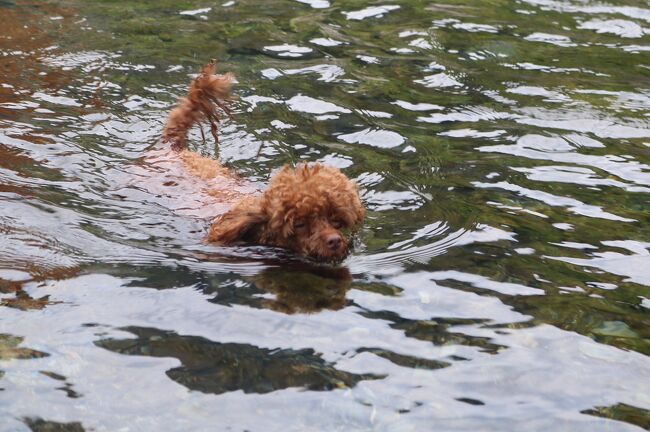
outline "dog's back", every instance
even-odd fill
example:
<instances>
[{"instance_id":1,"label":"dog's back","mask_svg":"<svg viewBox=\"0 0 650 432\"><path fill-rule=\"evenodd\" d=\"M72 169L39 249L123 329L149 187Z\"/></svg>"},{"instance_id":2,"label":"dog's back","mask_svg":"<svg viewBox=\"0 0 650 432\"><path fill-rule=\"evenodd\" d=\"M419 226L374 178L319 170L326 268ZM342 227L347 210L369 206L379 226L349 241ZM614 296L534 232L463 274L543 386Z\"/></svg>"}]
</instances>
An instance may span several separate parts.
<instances>
[{"instance_id":1,"label":"dog's back","mask_svg":"<svg viewBox=\"0 0 650 432\"><path fill-rule=\"evenodd\" d=\"M191 128L202 122L208 123L213 137L217 141L218 123L224 115L230 115L227 104L230 98L230 91L234 78L232 74L216 75L216 64L214 60L202 68L201 72L190 84L187 95L179 99L177 106L171 110L165 124L160 143L145 156L145 163L139 175L138 184L148 191L158 203L179 213L202 218L213 218L226 212L243 197L256 193L257 189L250 183L238 177L231 171L221 165L219 161L188 150L187 137Z\"/></svg>"}]
</instances>

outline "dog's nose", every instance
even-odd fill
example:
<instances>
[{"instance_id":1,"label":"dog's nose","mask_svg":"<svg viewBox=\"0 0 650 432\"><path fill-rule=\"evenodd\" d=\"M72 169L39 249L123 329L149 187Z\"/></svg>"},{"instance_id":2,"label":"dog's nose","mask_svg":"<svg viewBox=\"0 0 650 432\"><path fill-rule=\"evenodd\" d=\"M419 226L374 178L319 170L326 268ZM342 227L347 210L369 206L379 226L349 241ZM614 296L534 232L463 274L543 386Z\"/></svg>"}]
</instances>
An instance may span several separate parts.
<instances>
[{"instance_id":1,"label":"dog's nose","mask_svg":"<svg viewBox=\"0 0 650 432\"><path fill-rule=\"evenodd\" d=\"M332 234L327 237L326 242L329 248L333 251L334 251L338 250L341 244L342 240L341 236L338 234Z\"/></svg>"}]
</instances>

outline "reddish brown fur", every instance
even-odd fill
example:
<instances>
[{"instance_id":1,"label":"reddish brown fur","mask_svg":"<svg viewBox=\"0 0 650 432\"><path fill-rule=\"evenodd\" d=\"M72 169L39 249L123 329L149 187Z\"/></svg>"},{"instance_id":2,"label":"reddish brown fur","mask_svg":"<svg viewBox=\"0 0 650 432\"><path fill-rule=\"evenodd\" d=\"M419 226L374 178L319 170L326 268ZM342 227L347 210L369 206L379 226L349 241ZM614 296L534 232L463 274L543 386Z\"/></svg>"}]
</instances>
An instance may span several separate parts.
<instances>
[{"instance_id":1,"label":"reddish brown fur","mask_svg":"<svg viewBox=\"0 0 650 432\"><path fill-rule=\"evenodd\" d=\"M182 150L187 148L187 134L191 127L202 120L207 120L210 124L213 137L218 141L217 126L220 119L219 109L229 115L229 111L225 103L229 98L229 92L234 78L232 74L215 75L217 61L213 60L203 67L199 76L192 81L186 97L179 100L179 105L170 112L162 136L162 141L170 143L173 150Z\"/></svg>"},{"instance_id":2,"label":"reddish brown fur","mask_svg":"<svg viewBox=\"0 0 650 432\"><path fill-rule=\"evenodd\" d=\"M221 245L231 245L241 243L250 243L281 247L303 254L320 261L339 261L345 257L349 249L349 240L344 233L358 227L364 219L365 211L358 194L357 187L339 169L318 164L311 165L301 164L294 168L285 166L273 176L267 189L259 196L246 197L237 203L232 209L215 220L209 230L208 241ZM198 121L206 119L210 122L215 139L218 108L224 109L229 89L233 79L232 75L214 75L214 63L209 63L192 83L187 98L181 100L178 107L170 113L163 135L163 140L170 143L174 150L185 150L187 131ZM194 173L197 163L200 167L204 162L193 160L189 167ZM182 160L191 160L186 151L182 151Z\"/></svg>"},{"instance_id":3,"label":"reddish brown fur","mask_svg":"<svg viewBox=\"0 0 650 432\"><path fill-rule=\"evenodd\" d=\"M295 168L285 167L273 176L268 187L261 196L248 198L240 202L231 210L219 218L210 228L208 240L221 244L232 244L238 242L246 242L283 247L308 256L321 261L338 261L345 257L349 247L348 240L341 230L352 229L360 225L364 217L365 211L358 195L356 185L336 168L323 166L318 164L310 166L302 164Z\"/></svg>"}]
</instances>

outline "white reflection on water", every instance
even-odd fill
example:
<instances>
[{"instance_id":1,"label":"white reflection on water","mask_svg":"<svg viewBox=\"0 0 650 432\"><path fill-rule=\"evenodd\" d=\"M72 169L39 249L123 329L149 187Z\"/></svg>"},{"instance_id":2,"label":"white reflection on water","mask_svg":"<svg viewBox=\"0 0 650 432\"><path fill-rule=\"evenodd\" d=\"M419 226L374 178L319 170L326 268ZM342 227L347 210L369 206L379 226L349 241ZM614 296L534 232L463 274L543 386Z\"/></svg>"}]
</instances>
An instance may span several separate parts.
<instances>
[{"instance_id":1,"label":"white reflection on water","mask_svg":"<svg viewBox=\"0 0 650 432\"><path fill-rule=\"evenodd\" d=\"M330 2L326 0L294 0L300 3L308 4L309 5L313 8L317 9L321 9L330 7Z\"/></svg>"},{"instance_id":2,"label":"white reflection on water","mask_svg":"<svg viewBox=\"0 0 650 432\"><path fill-rule=\"evenodd\" d=\"M590 186L608 186L619 187L629 192L641 192L646 193L650 192L650 188L639 186L635 186L619 181L612 179L599 177L593 170L587 168L568 166L539 166L541 167L528 168L512 167L513 170L525 173L527 178L535 181L568 183L585 185Z\"/></svg>"},{"instance_id":3,"label":"white reflection on water","mask_svg":"<svg viewBox=\"0 0 650 432\"><path fill-rule=\"evenodd\" d=\"M617 6L605 3L594 4L556 0L524 0L524 2L533 5L543 7L541 8L565 12L574 13L578 12L590 14L620 14L635 19L641 19L650 22L650 9L628 6Z\"/></svg>"},{"instance_id":4,"label":"white reflection on water","mask_svg":"<svg viewBox=\"0 0 650 432\"><path fill-rule=\"evenodd\" d=\"M566 207L571 212L579 215L616 221L629 222L635 222L635 219L625 218L602 210L602 207L586 204L578 200L571 198L554 195L546 192L531 189L507 182L488 183L482 182L472 182L473 185L479 188L497 188L514 192L522 196L541 201L550 206L557 206Z\"/></svg>"},{"instance_id":5,"label":"white reflection on water","mask_svg":"<svg viewBox=\"0 0 650 432\"><path fill-rule=\"evenodd\" d=\"M423 85L428 88L445 87L462 87L462 83L455 79L451 76L443 72L435 74L426 76L419 80L415 80L415 82Z\"/></svg>"},{"instance_id":6,"label":"white reflection on water","mask_svg":"<svg viewBox=\"0 0 650 432\"><path fill-rule=\"evenodd\" d=\"M560 102L565 102L571 99L559 92L555 91L551 91L546 89L542 87L532 86L518 86L513 88L510 88L506 91L509 93L531 96L538 96L543 97L545 101Z\"/></svg>"},{"instance_id":7,"label":"white reflection on water","mask_svg":"<svg viewBox=\"0 0 650 432\"><path fill-rule=\"evenodd\" d=\"M284 44L280 45L276 45L263 47L266 51L276 52L278 56L283 57L290 57L294 58L296 57L300 57L313 51L311 48L289 44Z\"/></svg>"},{"instance_id":8,"label":"white reflection on water","mask_svg":"<svg viewBox=\"0 0 650 432\"><path fill-rule=\"evenodd\" d=\"M384 6L370 7L360 10L355 11L343 12L347 19L352 20L362 20L368 18L381 18L387 13L391 11L396 10L401 7L397 5L386 5Z\"/></svg>"},{"instance_id":9,"label":"white reflection on water","mask_svg":"<svg viewBox=\"0 0 650 432\"><path fill-rule=\"evenodd\" d=\"M639 242L630 240L620 240L616 241L601 241L603 245L627 250L630 254L609 251L605 252L591 252L591 258L553 257L548 257L580 266L597 268L606 272L626 277L625 281L638 283L646 286L650 286L650 274L647 273L650 266L650 253L648 250L650 243Z\"/></svg>"},{"instance_id":10,"label":"white reflection on water","mask_svg":"<svg viewBox=\"0 0 650 432\"><path fill-rule=\"evenodd\" d=\"M594 30L598 33L608 33L617 35L626 38L639 38L649 31L648 30L631 21L618 19L610 20L605 20L593 19L582 23L577 27L580 29Z\"/></svg>"},{"instance_id":11,"label":"white reflection on water","mask_svg":"<svg viewBox=\"0 0 650 432\"><path fill-rule=\"evenodd\" d=\"M190 287L163 291L123 286L124 281L112 277L91 275L38 287L38 291L62 303L31 313L29 321L17 310L4 310L0 331L27 336L22 345L48 352L50 357L12 363L10 371L4 376L0 402L12 414L5 426L18 428L17 418L35 413L30 394L39 393L38 415L56 421L80 421L87 429L114 430L126 427L142 430L187 430L187 417L192 417L192 430L212 430L216 418L221 427L256 428L261 415L265 420L265 430L331 430L345 424L346 430L426 429L432 421L448 430L476 430L489 425L500 430L505 424L537 429L553 428L559 422L574 431L608 430L615 426L608 421L578 414L581 410L623 402L636 406L644 404L645 381L639 377L650 376L650 366L643 355L596 343L587 338L546 325L531 328L499 330L471 324L452 326L453 333L487 339L503 347L496 356L467 345L438 346L407 337L381 320L362 319L356 307L313 315L288 316L270 311L251 310L245 307L225 307L206 302L206 296ZM360 382L356 387L325 392L306 392L293 388L260 395L235 392L213 395L190 391L166 377L165 371L180 365L176 359L120 355L95 346L93 342L108 337L133 337L114 328L126 325L173 329L180 334L199 335L214 341L248 343L258 347L281 348L313 347L340 369L352 372L386 374L387 378ZM354 290L348 295L365 310L391 310L406 318L427 320L437 317L485 318L490 323L511 323L527 319L495 299L442 287L431 281L435 274L422 273L395 277L389 281L405 290L398 299ZM355 353L361 347L374 347L432 359L443 359L450 355L462 356L470 361L456 361L452 367L435 370L403 368L369 352ZM71 403L58 388L61 384L37 372L49 371L62 375L82 397ZM456 400L467 397L492 407L488 410ZM637 430L632 426L616 422L616 431ZM399 415L395 409L410 409L408 414ZM292 415L287 417L285 407L292 406Z\"/></svg>"},{"instance_id":12,"label":"white reflection on water","mask_svg":"<svg viewBox=\"0 0 650 432\"><path fill-rule=\"evenodd\" d=\"M525 37L525 40L537 42L543 42L565 47L577 46L573 43L572 43L570 38L562 35L551 34L539 32L536 32Z\"/></svg>"},{"instance_id":13,"label":"white reflection on water","mask_svg":"<svg viewBox=\"0 0 650 432\"><path fill-rule=\"evenodd\" d=\"M519 123L536 126L548 129L556 129L569 130L577 132L592 133L601 138L639 138L650 137L650 123L643 120L636 120L628 122L612 117L606 117L601 113L590 112L584 108L577 110L550 110L543 108L526 107L518 110L521 115L514 119Z\"/></svg>"},{"instance_id":14,"label":"white reflection on water","mask_svg":"<svg viewBox=\"0 0 650 432\"><path fill-rule=\"evenodd\" d=\"M477 243L487 243L501 241L515 241L515 234L484 224L477 224L472 230L461 229L448 233L441 238L423 245L416 245L416 241L422 237L423 232L419 229L410 240L398 244L400 249L383 252L378 252L371 255L356 255L349 258L346 262L352 272L361 274L368 273L375 275L394 275L400 273L408 263L427 263L434 257L444 254L454 247L470 245ZM435 239L447 231L446 227L440 224L440 228L445 228L445 231L435 229L426 232L426 236Z\"/></svg>"},{"instance_id":15,"label":"white reflection on water","mask_svg":"<svg viewBox=\"0 0 650 432\"><path fill-rule=\"evenodd\" d=\"M269 79L275 79L285 75L296 75L315 74L320 76L319 80L326 82L355 82L352 80L342 80L338 79L346 73L342 68L336 65L322 64L296 69L285 69L281 70L273 69L266 69L261 72L263 76Z\"/></svg>"},{"instance_id":16,"label":"white reflection on water","mask_svg":"<svg viewBox=\"0 0 650 432\"><path fill-rule=\"evenodd\" d=\"M544 290L525 286L520 284L501 282L495 282L486 277L455 271L431 272L431 279L438 281L443 281L449 279L469 283L476 287L509 295L543 295L545 294Z\"/></svg>"},{"instance_id":17,"label":"white reflection on water","mask_svg":"<svg viewBox=\"0 0 650 432\"><path fill-rule=\"evenodd\" d=\"M593 167L640 185L650 186L650 165L644 164L634 160L627 160L619 156L610 154L601 156L579 153L572 148L567 141L560 137L552 137L537 135L526 135L519 138L515 144L504 144L478 147L477 151L501 153L524 157L531 159L565 163L575 165L584 165Z\"/></svg>"},{"instance_id":18,"label":"white reflection on water","mask_svg":"<svg viewBox=\"0 0 650 432\"><path fill-rule=\"evenodd\" d=\"M313 114L343 113L350 113L351 111L346 108L344 108L330 102L324 101L311 97L298 94L285 102L291 110Z\"/></svg>"},{"instance_id":19,"label":"white reflection on water","mask_svg":"<svg viewBox=\"0 0 650 432\"><path fill-rule=\"evenodd\" d=\"M353 143L364 144L384 148L390 148L399 146L404 143L405 139L401 135L396 132L376 129L372 129L368 128L361 131L348 134L340 135L337 138L348 143Z\"/></svg>"}]
</instances>

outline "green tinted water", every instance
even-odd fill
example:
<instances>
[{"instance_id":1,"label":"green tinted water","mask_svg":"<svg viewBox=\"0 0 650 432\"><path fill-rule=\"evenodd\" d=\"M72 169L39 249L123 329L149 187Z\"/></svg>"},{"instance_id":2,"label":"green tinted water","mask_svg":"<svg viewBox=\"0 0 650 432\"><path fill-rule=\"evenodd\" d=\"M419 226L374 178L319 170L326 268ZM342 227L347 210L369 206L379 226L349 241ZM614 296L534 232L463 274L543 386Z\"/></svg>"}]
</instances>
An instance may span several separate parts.
<instances>
[{"instance_id":1,"label":"green tinted water","mask_svg":"<svg viewBox=\"0 0 650 432\"><path fill-rule=\"evenodd\" d=\"M0 286L3 306L0 310L0 402L8 431L50 422L99 430L375 430L639 430L650 426L650 266L648 212L650 185L650 9L646 2L569 2L552 0L448 2L289 1L178 2L166 1L0 2L7 30L0 30ZM194 135L194 149L217 158L253 181L264 182L275 168L307 159L337 165L360 184L368 216L354 252L339 269L322 269L265 248L220 249L201 243L209 221L183 212L187 199L162 194L143 156L156 144L166 114L201 64L214 57L238 77L234 119L224 124L220 151Z\"/></svg>"}]
</instances>

